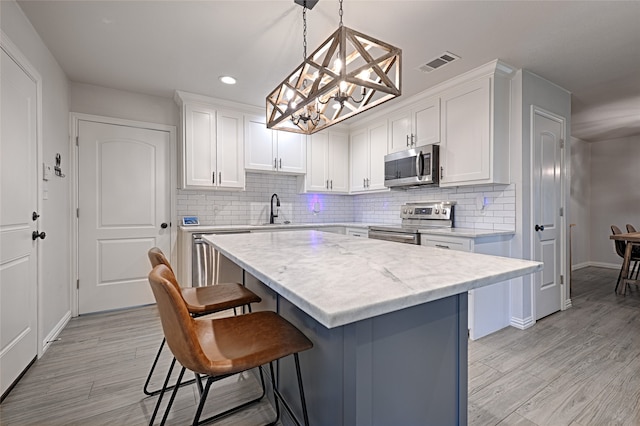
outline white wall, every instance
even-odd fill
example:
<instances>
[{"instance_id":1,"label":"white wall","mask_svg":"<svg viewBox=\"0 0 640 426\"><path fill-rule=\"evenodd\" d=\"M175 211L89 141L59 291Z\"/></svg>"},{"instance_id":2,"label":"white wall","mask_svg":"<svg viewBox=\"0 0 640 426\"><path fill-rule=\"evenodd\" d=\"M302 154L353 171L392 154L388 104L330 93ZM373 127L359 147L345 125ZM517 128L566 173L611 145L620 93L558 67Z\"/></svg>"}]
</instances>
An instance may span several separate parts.
<instances>
[{"instance_id":1,"label":"white wall","mask_svg":"<svg viewBox=\"0 0 640 426\"><path fill-rule=\"evenodd\" d=\"M615 252L613 243L609 238L611 225L616 225L624 231L627 223L634 225L636 229L640 229L640 135L637 136L597 142L590 144L591 154L590 183L591 193L590 216L590 259L592 264L606 266L619 267L623 261Z\"/></svg>"},{"instance_id":2,"label":"white wall","mask_svg":"<svg viewBox=\"0 0 640 426\"><path fill-rule=\"evenodd\" d=\"M570 223L574 225L571 232L572 246L572 261L573 269L577 269L581 267L588 266L590 259L591 231L590 218L591 192L591 144L576 138L571 138L571 173L570 196Z\"/></svg>"},{"instance_id":3,"label":"white wall","mask_svg":"<svg viewBox=\"0 0 640 426\"><path fill-rule=\"evenodd\" d=\"M178 126L179 118L179 112L178 107L172 99L152 96L93 85L73 82L70 85L70 111L75 112L138 121Z\"/></svg>"},{"instance_id":4,"label":"white wall","mask_svg":"<svg viewBox=\"0 0 640 426\"><path fill-rule=\"evenodd\" d=\"M556 85L526 70L519 70L512 80L511 139L510 146L511 180L516 189L516 234L511 241L511 257L532 259L531 246L533 227L531 216L531 184L530 180L531 146L531 106L537 106L566 119L565 134L568 139L570 134L571 118L571 97L570 93ZM532 276L526 276L511 281L511 308L512 326L521 327L533 326ZM566 144L566 162L569 163L569 144ZM567 223L566 232L568 242L569 223ZM566 164L567 170L570 174L570 164ZM566 257L568 262L568 245L567 243Z\"/></svg>"},{"instance_id":5,"label":"white wall","mask_svg":"<svg viewBox=\"0 0 640 426\"><path fill-rule=\"evenodd\" d=\"M40 337L45 340L63 324L70 314L70 258L71 254L70 227L70 183L68 178L53 177L45 184L48 190L48 199L41 201L39 228L47 234L46 239L41 241L41 288L39 294L39 311ZM43 158L38 161L54 164L56 152L61 154L63 172L68 171L70 163L68 123L69 101L68 81L63 71L44 44L19 7L13 0L1 0L0 25L3 31L18 48L42 77Z\"/></svg>"}]
</instances>

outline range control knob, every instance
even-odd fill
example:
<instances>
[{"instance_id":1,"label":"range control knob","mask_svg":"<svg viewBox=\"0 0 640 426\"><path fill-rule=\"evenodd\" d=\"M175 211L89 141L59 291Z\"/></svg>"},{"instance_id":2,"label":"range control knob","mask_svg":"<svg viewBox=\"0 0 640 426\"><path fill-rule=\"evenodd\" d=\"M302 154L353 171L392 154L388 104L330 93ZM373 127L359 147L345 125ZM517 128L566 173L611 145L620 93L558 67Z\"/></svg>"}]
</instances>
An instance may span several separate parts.
<instances>
[{"instance_id":1,"label":"range control knob","mask_svg":"<svg viewBox=\"0 0 640 426\"><path fill-rule=\"evenodd\" d=\"M434 212L435 214L439 214L439 210L436 208Z\"/></svg>"},{"instance_id":2,"label":"range control knob","mask_svg":"<svg viewBox=\"0 0 640 426\"><path fill-rule=\"evenodd\" d=\"M441 212L444 216L447 212L447 210L446 209L442 209L442 212Z\"/></svg>"}]
</instances>

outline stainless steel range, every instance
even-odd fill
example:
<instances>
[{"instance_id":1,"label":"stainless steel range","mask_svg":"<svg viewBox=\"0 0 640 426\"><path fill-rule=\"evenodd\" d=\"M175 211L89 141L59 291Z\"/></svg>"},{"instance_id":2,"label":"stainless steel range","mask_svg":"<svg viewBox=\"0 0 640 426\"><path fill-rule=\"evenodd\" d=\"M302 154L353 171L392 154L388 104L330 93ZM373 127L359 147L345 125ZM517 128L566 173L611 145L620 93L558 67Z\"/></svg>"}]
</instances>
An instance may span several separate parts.
<instances>
[{"instance_id":1,"label":"stainless steel range","mask_svg":"<svg viewBox=\"0 0 640 426\"><path fill-rule=\"evenodd\" d=\"M453 228L455 201L431 201L425 202L407 203L401 207L400 215L402 220L401 225L393 225L369 226L369 238L390 241L419 245L420 243L420 230L427 228Z\"/></svg>"}]
</instances>

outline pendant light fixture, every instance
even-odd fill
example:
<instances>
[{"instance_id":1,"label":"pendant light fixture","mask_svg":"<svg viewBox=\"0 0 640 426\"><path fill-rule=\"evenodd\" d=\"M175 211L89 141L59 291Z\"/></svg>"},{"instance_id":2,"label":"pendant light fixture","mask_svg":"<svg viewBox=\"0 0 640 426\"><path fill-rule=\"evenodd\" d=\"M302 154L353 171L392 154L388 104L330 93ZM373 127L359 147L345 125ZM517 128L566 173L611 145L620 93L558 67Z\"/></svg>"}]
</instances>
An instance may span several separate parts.
<instances>
[{"instance_id":1,"label":"pendant light fixture","mask_svg":"<svg viewBox=\"0 0 640 426\"><path fill-rule=\"evenodd\" d=\"M339 0L339 14L340 20L338 29L308 57L306 50L306 16L307 6L311 7L316 3L305 0L294 1L303 6L303 62L281 83L266 97L267 128L307 134L314 133L401 95L401 49L368 36L344 26L342 20L343 15L342 0Z\"/></svg>"}]
</instances>

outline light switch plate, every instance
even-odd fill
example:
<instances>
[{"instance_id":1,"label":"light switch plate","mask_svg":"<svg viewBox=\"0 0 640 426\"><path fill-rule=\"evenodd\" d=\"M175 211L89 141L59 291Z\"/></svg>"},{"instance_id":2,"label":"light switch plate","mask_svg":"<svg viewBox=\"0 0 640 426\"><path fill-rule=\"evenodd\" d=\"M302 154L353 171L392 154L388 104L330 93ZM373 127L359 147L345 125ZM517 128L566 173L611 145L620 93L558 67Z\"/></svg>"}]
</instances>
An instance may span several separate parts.
<instances>
[{"instance_id":1,"label":"light switch plate","mask_svg":"<svg viewBox=\"0 0 640 426\"><path fill-rule=\"evenodd\" d=\"M52 174L52 166L48 164L44 163L43 164L43 179L44 181L48 181L51 178Z\"/></svg>"}]
</instances>

